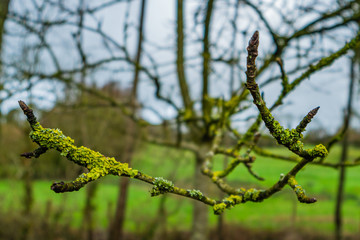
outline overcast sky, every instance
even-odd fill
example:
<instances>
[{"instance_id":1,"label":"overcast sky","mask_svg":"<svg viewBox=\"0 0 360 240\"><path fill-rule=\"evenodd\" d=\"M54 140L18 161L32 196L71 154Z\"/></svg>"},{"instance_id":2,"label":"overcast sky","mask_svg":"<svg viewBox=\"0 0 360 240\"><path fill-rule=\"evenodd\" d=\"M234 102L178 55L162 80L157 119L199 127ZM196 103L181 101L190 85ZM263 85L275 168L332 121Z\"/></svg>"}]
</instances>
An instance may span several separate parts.
<instances>
[{"instance_id":1,"label":"overcast sky","mask_svg":"<svg viewBox=\"0 0 360 240\"><path fill-rule=\"evenodd\" d=\"M320 110L310 127L326 129L333 133L337 130L341 123L348 92L349 60L346 56L335 62L331 67L311 76L308 80L304 81L295 91L286 98L283 105L275 111L275 116L287 127L293 127L313 108L320 106ZM175 41L175 0L153 0L148 2L148 6L146 10L145 33L146 40L159 46L173 48L166 51L155 50L150 44L146 44L146 49L159 64L176 61L173 52ZM124 33L123 24L126 11L126 4L118 4L99 13L96 17L102 20L104 31L121 42ZM160 111L165 118L172 118L176 112L165 104L155 100L153 83L142 76L139 94L139 99L144 103ZM70 37L71 30L63 30L65 32L55 32L52 37L54 42L58 41L59 48L57 54L64 57L64 66L76 64L76 56L68 58L75 54L71 47L63 48ZM51 101L36 101L42 107L51 107L51 102L56 100L55 95L51 97L51 92L62 90L51 84L43 83L32 91L33 95L49 99ZM195 33L191 33L193 24L193 15L200 1L188 0L186 6L186 21L188 41L193 40L197 34L201 34L201 29L194 29ZM201 69L195 67L187 69L187 75L192 96L199 98ZM281 86L279 81L261 89L265 95L265 99L269 105L277 98ZM89 33L85 33L86 45L92 50L91 55L94 59L102 54L102 49L97 48L96 37ZM172 95L178 94L179 90L174 88L176 81L176 74L169 74L163 79L164 89ZM338 50L351 36L350 31L344 31L344 37L339 39L337 44L326 40L321 43L328 49ZM260 60L262 52L266 52L273 47L269 43L269 36L265 30L260 28ZM221 9L221 1L217 6L219 9L213 17L214 33L220 28L225 18L224 13ZM17 99L27 100L28 96L27 92L9 99L3 107L5 111L17 107ZM212 78L213 86L211 90L214 95L226 90L228 82ZM239 16L239 25L243 24L247 31L254 32L255 26L250 23L257 20L247 17L245 12L245 16ZM192 43L186 50L187 56L201 55L201 44ZM137 0L130 8L130 21L137 25L139 6ZM129 72L110 77L115 79L121 78L121 86L128 86L132 76ZM246 126L240 120L257 112L254 105L246 114L235 118L235 124L240 128ZM271 19L271 23L274 27L280 24L275 12L270 9L264 13L265 18ZM280 74L278 67L274 66L272 70L258 78L259 85L269 77ZM136 36L135 32L130 32L127 44L133 50L131 54L135 55L135 44ZM100 73L94 77L99 85L109 80L110 76ZM149 111L144 111L144 117L156 123L160 121L156 115ZM13 9L24 9L23 0L13 0ZM175 65L159 68L161 73L175 72ZM248 40L239 38L236 46L245 48ZM214 69L219 72L223 78L228 78L228 72L222 72L221 66ZM290 60L285 62L285 69L292 69L295 63ZM299 19L297 24L301 25L311 20L315 16L309 16L308 19ZM276 1L280 5L284 4L293 5L296 1ZM356 94L355 109L359 109L359 99ZM239 72L240 79L245 80L245 72ZM244 53L241 57L241 62L245 64L246 56ZM144 56L143 60L145 64L149 63L149 59ZM87 22L90 26L93 20L87 17ZM218 41L213 33L211 41ZM352 123L358 126L360 120L356 120ZM177 103L181 103L180 98L176 98ZM303 45L309 44L304 40ZM11 44L22 44L12 42ZM11 27L11 23L6 26Z\"/></svg>"}]
</instances>

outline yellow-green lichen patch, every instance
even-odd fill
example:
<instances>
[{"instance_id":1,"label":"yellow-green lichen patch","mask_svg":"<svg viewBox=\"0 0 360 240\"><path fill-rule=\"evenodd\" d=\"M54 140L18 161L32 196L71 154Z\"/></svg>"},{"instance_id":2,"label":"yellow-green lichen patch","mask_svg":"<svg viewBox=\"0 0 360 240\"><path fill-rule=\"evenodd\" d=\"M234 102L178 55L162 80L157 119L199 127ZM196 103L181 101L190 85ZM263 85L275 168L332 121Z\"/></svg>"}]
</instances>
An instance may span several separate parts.
<instances>
[{"instance_id":1,"label":"yellow-green lichen patch","mask_svg":"<svg viewBox=\"0 0 360 240\"><path fill-rule=\"evenodd\" d=\"M227 207L225 203L218 203L220 204L215 204L213 207L214 214L218 215L222 213L226 208Z\"/></svg>"},{"instance_id":2,"label":"yellow-green lichen patch","mask_svg":"<svg viewBox=\"0 0 360 240\"><path fill-rule=\"evenodd\" d=\"M318 144L320 145L316 145L313 149L308 150L309 155L313 157L313 158L320 157L326 157L328 154L328 152L325 146L321 144Z\"/></svg>"},{"instance_id":3,"label":"yellow-green lichen patch","mask_svg":"<svg viewBox=\"0 0 360 240\"><path fill-rule=\"evenodd\" d=\"M132 178L133 178L138 174L138 170L130 168L129 168L127 163L122 163L118 162L113 158L112 158L115 162L115 163L110 165L110 172L114 175L120 175L118 176L124 175L128 176Z\"/></svg>"},{"instance_id":4,"label":"yellow-green lichen patch","mask_svg":"<svg viewBox=\"0 0 360 240\"><path fill-rule=\"evenodd\" d=\"M289 150L291 150L293 152L299 152L303 150L304 146L304 144L299 140L297 140L297 141L293 143L289 146Z\"/></svg>"},{"instance_id":5,"label":"yellow-green lichen patch","mask_svg":"<svg viewBox=\"0 0 360 240\"><path fill-rule=\"evenodd\" d=\"M188 189L187 192L188 193L190 197L195 198L201 200L204 196L202 192L198 190L193 189L193 190Z\"/></svg>"},{"instance_id":6,"label":"yellow-green lichen patch","mask_svg":"<svg viewBox=\"0 0 360 240\"><path fill-rule=\"evenodd\" d=\"M299 201L303 203L313 203L317 201L315 198L311 198L306 196L305 190L303 189L301 185L299 185L295 178L292 175L288 180L288 184L294 191Z\"/></svg>"},{"instance_id":7,"label":"yellow-green lichen patch","mask_svg":"<svg viewBox=\"0 0 360 240\"><path fill-rule=\"evenodd\" d=\"M154 185L150 192L151 194L151 196L157 196L161 194L167 193L168 192L172 192L174 189L174 185L172 182L161 177L156 177L153 183Z\"/></svg>"},{"instance_id":8,"label":"yellow-green lichen patch","mask_svg":"<svg viewBox=\"0 0 360 240\"><path fill-rule=\"evenodd\" d=\"M243 199L242 196L234 195L230 195L230 196L224 199L223 202L229 206L233 206L237 204L240 204L241 203Z\"/></svg>"},{"instance_id":9,"label":"yellow-green lichen patch","mask_svg":"<svg viewBox=\"0 0 360 240\"><path fill-rule=\"evenodd\" d=\"M260 194L261 191L253 188L249 188L251 189L246 190L243 196L243 200L246 201L250 201L257 202L263 200L259 198Z\"/></svg>"},{"instance_id":10,"label":"yellow-green lichen patch","mask_svg":"<svg viewBox=\"0 0 360 240\"><path fill-rule=\"evenodd\" d=\"M246 189L242 187L241 187L237 189L236 190L236 194L243 196L243 195L246 191Z\"/></svg>"},{"instance_id":11,"label":"yellow-green lichen patch","mask_svg":"<svg viewBox=\"0 0 360 240\"><path fill-rule=\"evenodd\" d=\"M230 195L230 196L224 199L223 199L221 203L217 204L214 205L213 208L215 214L221 214L226 208L230 208L238 204L242 203L243 198L241 197L243 196L234 195Z\"/></svg>"},{"instance_id":12,"label":"yellow-green lichen patch","mask_svg":"<svg viewBox=\"0 0 360 240\"><path fill-rule=\"evenodd\" d=\"M30 138L35 142L39 144L39 146L44 147L50 149L55 149L61 152L61 153L66 152L70 151L70 149L73 149L74 140L64 135L61 130L57 129L44 128L38 123L36 124L35 125L34 130L30 132ZM65 155L65 153L64 154L61 155Z\"/></svg>"},{"instance_id":13,"label":"yellow-green lichen patch","mask_svg":"<svg viewBox=\"0 0 360 240\"><path fill-rule=\"evenodd\" d=\"M213 182L215 182L219 179L219 175L223 172L221 171L214 171L211 178Z\"/></svg>"},{"instance_id":14,"label":"yellow-green lichen patch","mask_svg":"<svg viewBox=\"0 0 360 240\"><path fill-rule=\"evenodd\" d=\"M298 185L298 183L294 177L289 177L288 182L288 184L292 187L296 187L294 186Z\"/></svg>"},{"instance_id":15,"label":"yellow-green lichen patch","mask_svg":"<svg viewBox=\"0 0 360 240\"><path fill-rule=\"evenodd\" d=\"M60 152L61 155L66 157L70 160L79 165L86 167L90 172L82 174L73 182L76 183L81 183L83 185L91 181L97 180L99 178L110 174L119 176L123 175L135 177L139 172L128 167L128 164L116 161L115 158L110 157L106 157L100 153L92 150L83 146L77 148L74 144L74 140L64 135L61 130L57 129L43 128L39 123L33 124L33 130L30 134L30 138L40 146L49 149L54 149Z\"/></svg>"}]
</instances>

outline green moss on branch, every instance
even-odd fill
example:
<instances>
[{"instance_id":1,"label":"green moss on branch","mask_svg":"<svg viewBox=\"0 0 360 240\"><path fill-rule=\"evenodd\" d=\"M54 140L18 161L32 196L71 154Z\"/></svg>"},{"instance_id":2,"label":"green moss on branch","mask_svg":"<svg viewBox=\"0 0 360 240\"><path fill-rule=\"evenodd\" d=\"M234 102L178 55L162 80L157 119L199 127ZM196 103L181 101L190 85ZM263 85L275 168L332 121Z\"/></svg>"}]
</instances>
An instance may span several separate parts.
<instances>
[{"instance_id":1,"label":"green moss on branch","mask_svg":"<svg viewBox=\"0 0 360 240\"><path fill-rule=\"evenodd\" d=\"M151 191L150 190L151 196L157 196L161 194L163 194L169 192L173 192L174 188L174 184L172 182L161 177L156 177L153 183L154 185Z\"/></svg>"},{"instance_id":2,"label":"green moss on branch","mask_svg":"<svg viewBox=\"0 0 360 240\"><path fill-rule=\"evenodd\" d=\"M246 87L250 92L254 100L253 102L257 107L266 126L269 130L270 134L276 139L278 143L287 147L291 151L300 156L304 158L313 160L318 157L322 157L327 155L327 152L325 146L319 145L315 149L305 150L303 144L301 140L303 136L302 133L307 125L315 115L320 107L318 107L309 112L305 118L300 122L299 126L295 129L286 129L282 127L278 121L276 121L262 98L258 85L255 80L256 72L256 65L255 60L258 54L259 37L259 33L255 32L253 36L249 42L248 51L247 66L247 80Z\"/></svg>"},{"instance_id":3,"label":"green moss on branch","mask_svg":"<svg viewBox=\"0 0 360 240\"><path fill-rule=\"evenodd\" d=\"M298 183L293 176L290 176L288 180L288 184L294 191L299 201L303 203L315 203L317 200L315 198L311 198L306 196L305 191Z\"/></svg>"},{"instance_id":4,"label":"green moss on branch","mask_svg":"<svg viewBox=\"0 0 360 240\"><path fill-rule=\"evenodd\" d=\"M155 178L145 174L135 169L129 168L127 163L122 163L117 161L112 157L107 157L98 152L82 146L78 147L74 145L74 140L64 135L61 130L57 129L43 128L37 121L32 110L23 102L19 100L19 104L27 118L31 128L30 138L39 145L39 148L33 152L22 154L22 156L29 158L34 157L38 157L49 149L54 149L58 151L69 160L80 166L87 168L90 172L82 174L72 182L60 182L52 184L51 189L58 193L77 191L83 187L88 183L96 180L107 175L114 175L135 178L144 182L154 185L152 192L153 196L168 192L197 200L212 206L216 204L216 201L203 195L200 191L194 190L189 191L181 188L175 187L173 183L162 178Z\"/></svg>"}]
</instances>

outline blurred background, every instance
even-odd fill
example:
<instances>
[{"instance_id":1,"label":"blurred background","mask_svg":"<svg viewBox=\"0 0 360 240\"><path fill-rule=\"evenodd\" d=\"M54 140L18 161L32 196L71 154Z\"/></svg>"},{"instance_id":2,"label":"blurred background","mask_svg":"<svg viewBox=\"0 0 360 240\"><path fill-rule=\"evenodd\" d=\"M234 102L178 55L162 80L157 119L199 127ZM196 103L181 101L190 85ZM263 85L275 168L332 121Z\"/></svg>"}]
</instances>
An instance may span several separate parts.
<instances>
[{"instance_id":1,"label":"blurred background","mask_svg":"<svg viewBox=\"0 0 360 240\"><path fill-rule=\"evenodd\" d=\"M57 152L51 151L37 159L20 158L20 154L37 148L28 137L30 129L18 105L17 100L23 100L33 108L43 127L58 128L74 139L77 146L83 145L124 162L152 176L161 176L172 181L178 186L191 189L196 178L193 152L167 146L148 139L176 139L180 131L184 142L192 138L187 126L175 124L187 103L180 97L188 94L193 100L194 109L200 112L204 73L202 68L204 59L209 60L209 95L226 99L239 93L244 87L248 41L256 29L260 32L260 42L257 81L268 105L273 104L281 93L284 71L291 83L321 59L339 50L358 34L360 19L360 0L211 0L207 1L187 0L0 0L0 239L194 239L194 209L193 200L171 195L150 196L151 185L138 181L108 176L89 185L77 192L56 194L50 190L51 182L74 179L85 170L68 161ZM360 159L360 114L359 110L360 52L356 47L335 60L332 65L306 77L273 113L283 126L293 128L312 109L320 105L319 112L306 131L304 142L310 146L330 142L333 146L324 164L309 165L298 175L297 180L319 202L310 205L300 204L290 188L261 203L247 203L226 211L220 216L214 215L211 208L207 208L209 220L205 225L208 232L204 239L360 239L360 168L356 166ZM249 175L242 165L226 178L233 186L264 188L272 186L295 163L257 155L253 168L265 180L261 182ZM242 135L256 119L257 111L250 97L241 102L241 111L232 117L231 126ZM259 147L287 156L292 156L285 148L278 145L262 125ZM206 193L220 200L224 195L214 185ZM214 166L220 170L230 159L217 156ZM142 128L133 122L133 118L142 118L152 124ZM230 135L225 138L229 146L237 143L236 139ZM188 83L188 89L184 94L181 79ZM351 167L342 167L341 163L350 163Z\"/></svg>"}]
</instances>

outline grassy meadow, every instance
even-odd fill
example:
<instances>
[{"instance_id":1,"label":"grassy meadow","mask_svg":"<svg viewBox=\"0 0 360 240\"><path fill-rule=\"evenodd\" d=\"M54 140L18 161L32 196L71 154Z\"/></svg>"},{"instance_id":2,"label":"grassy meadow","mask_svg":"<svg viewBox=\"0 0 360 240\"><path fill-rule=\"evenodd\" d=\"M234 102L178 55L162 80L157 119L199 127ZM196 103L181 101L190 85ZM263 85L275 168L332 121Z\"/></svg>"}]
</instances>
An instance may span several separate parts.
<instances>
[{"instance_id":1,"label":"grassy meadow","mask_svg":"<svg viewBox=\"0 0 360 240\"><path fill-rule=\"evenodd\" d=\"M338 172L332 168L309 165L298 174L297 180L305 189L308 195L318 198L318 202L314 204L304 204L298 203L295 196L289 187L261 203L247 203L225 211L225 219L226 223L254 229L270 229L270 230L294 227L306 230L332 234L333 228L333 217L337 184ZM147 231L157 214L161 198L165 198L168 229L179 230L186 230L190 229L192 213L192 200L183 198L169 194L164 196L150 197L149 191L152 186L136 180L131 180L127 214L126 227L127 231ZM194 161L191 152L181 152L152 145L144 145L141 151L137 153L132 163L133 167L153 176L162 176L171 180L179 187L191 188ZM50 189L51 181L37 180L34 184L34 206L35 216L41 218L48 215L50 210L56 221L70 223L76 227L81 227L86 191L86 187L78 192L59 194L53 193ZM266 180L261 182L253 178L243 166L239 166L227 179L234 186L263 188L268 187L278 180L281 173L286 173L295 163L261 157L257 157L252 169ZM360 166L347 169L346 181L345 200L343 207L345 222L344 229L346 233L355 234L360 231ZM98 182L95 203L95 226L102 229L107 227L110 214L114 213L118 182L118 177L105 177ZM22 209L23 186L19 180L4 180L0 181L0 209L6 213L11 214ZM338 161L340 154L340 147L333 148L327 161ZM221 194L214 185L207 194L218 199ZM360 156L360 149L351 148L349 160ZM218 216L214 215L209 207L210 222L215 226ZM220 158L215 161L214 166L219 169L223 164L224 159ZM271 150L286 154L286 149L279 147ZM42 161L46 165L46 155L34 161Z\"/></svg>"}]
</instances>

